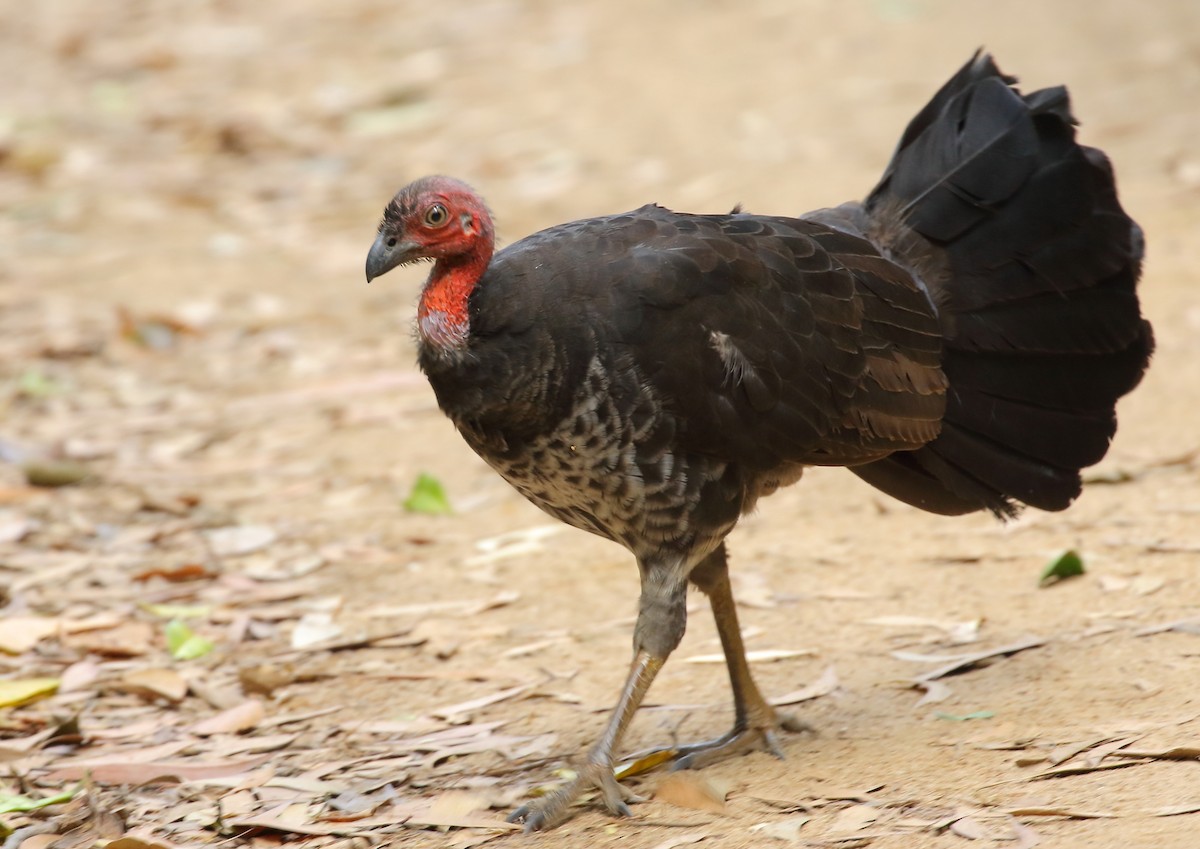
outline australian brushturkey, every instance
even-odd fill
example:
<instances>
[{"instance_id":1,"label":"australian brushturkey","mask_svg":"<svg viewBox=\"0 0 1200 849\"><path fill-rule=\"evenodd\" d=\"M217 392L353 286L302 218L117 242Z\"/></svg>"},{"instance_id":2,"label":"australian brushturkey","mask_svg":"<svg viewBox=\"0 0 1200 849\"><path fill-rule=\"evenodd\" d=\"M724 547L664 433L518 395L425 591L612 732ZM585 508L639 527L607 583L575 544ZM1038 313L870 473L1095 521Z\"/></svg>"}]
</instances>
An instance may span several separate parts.
<instances>
[{"instance_id":1,"label":"australian brushturkey","mask_svg":"<svg viewBox=\"0 0 1200 849\"><path fill-rule=\"evenodd\" d=\"M614 750L655 675L684 634L688 582L708 594L726 656L737 716L728 735L681 749L677 764L689 766L760 745L777 752L776 729L792 726L765 702L747 668L727 572L724 538L758 498L798 479L806 465L842 465L899 500L935 513L1014 513L1020 504L1060 511L1080 493L1080 470L1102 458L1116 429L1114 403L1138 383L1152 353L1151 328L1140 316L1136 288L1143 252L1142 233L1118 203L1111 166L1102 152L1076 144L1066 89L1057 86L1023 96L986 55L977 55L944 86L908 126L882 179L865 200L792 218L751 214L691 215L649 205L628 213L566 223L534 234L493 255L494 226L482 199L457 179L427 176L402 189L387 207L365 266L368 280L417 259L435 261L418 306L419 361L442 407L474 450L529 500L560 520L616 541L635 554L642 578L632 665L615 710L574 782L513 814L531 830L554 824L582 792L598 787L609 811L627 814L626 793L613 778Z\"/></svg>"}]
</instances>

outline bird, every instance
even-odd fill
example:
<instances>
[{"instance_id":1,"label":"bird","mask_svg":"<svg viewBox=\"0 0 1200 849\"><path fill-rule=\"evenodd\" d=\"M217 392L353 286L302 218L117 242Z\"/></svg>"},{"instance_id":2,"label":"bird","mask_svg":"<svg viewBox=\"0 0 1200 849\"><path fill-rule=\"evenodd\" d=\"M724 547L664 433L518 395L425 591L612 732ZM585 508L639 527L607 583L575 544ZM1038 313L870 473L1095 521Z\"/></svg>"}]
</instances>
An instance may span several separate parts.
<instances>
[{"instance_id":1,"label":"bird","mask_svg":"<svg viewBox=\"0 0 1200 849\"><path fill-rule=\"evenodd\" d=\"M1025 507L1064 510L1081 493L1081 470L1103 458L1116 431L1115 403L1138 384L1150 361L1154 338L1136 295L1144 251L1144 234L1119 203L1112 166L1103 151L1078 143L1067 88L1058 85L1025 94L979 50L909 122L879 182L864 199L800 215L687 214L650 204L629 212L573 221L534 233L496 251L494 218L477 192L457 178L427 175L404 187L387 204L366 262L367 282L400 265L433 261L416 308L417 357L442 409L474 451L527 499L554 518L623 545L635 558L641 578L631 665L613 710L572 781L516 809L509 819L532 831L556 826L590 793L614 815L629 815L634 797L613 775L624 733L653 680L684 634L688 585L707 595L725 656L734 702L734 726L722 737L672 749L675 767L693 767L758 748L781 754L780 733L804 726L770 706L750 674L730 584L725 538L759 499L799 480L808 466L843 466L883 493L928 512L951 516L985 510L1006 519Z\"/></svg>"}]
</instances>

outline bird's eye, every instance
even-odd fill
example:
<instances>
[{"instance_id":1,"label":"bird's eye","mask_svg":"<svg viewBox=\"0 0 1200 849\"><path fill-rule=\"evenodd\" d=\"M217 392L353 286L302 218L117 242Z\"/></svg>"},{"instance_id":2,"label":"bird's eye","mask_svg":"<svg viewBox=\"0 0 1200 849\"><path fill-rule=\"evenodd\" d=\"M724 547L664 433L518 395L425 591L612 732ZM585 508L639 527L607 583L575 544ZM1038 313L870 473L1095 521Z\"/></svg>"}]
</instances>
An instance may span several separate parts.
<instances>
[{"instance_id":1,"label":"bird's eye","mask_svg":"<svg viewBox=\"0 0 1200 849\"><path fill-rule=\"evenodd\" d=\"M437 228L445 225L449 220L449 214L445 206L439 203L435 203L428 208L424 216L424 222L427 226Z\"/></svg>"},{"instance_id":2,"label":"bird's eye","mask_svg":"<svg viewBox=\"0 0 1200 849\"><path fill-rule=\"evenodd\" d=\"M394 237L392 237L387 240L386 244L388 248L394 248L397 243L397 239Z\"/></svg>"}]
</instances>

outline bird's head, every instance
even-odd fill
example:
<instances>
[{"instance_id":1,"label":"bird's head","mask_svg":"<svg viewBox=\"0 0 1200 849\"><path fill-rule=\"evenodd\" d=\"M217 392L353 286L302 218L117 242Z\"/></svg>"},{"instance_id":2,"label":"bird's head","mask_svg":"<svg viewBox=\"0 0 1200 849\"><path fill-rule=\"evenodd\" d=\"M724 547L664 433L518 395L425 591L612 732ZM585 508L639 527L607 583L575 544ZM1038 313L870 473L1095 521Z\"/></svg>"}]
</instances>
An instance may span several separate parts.
<instances>
[{"instance_id":1,"label":"bird's head","mask_svg":"<svg viewBox=\"0 0 1200 849\"><path fill-rule=\"evenodd\" d=\"M482 200L470 186L451 177L429 176L417 180L400 190L387 206L379 226L378 236L371 248L366 263L367 282L398 266L429 259L454 264L465 263L479 266L480 274L490 259L494 248L494 230L490 214Z\"/></svg>"}]
</instances>

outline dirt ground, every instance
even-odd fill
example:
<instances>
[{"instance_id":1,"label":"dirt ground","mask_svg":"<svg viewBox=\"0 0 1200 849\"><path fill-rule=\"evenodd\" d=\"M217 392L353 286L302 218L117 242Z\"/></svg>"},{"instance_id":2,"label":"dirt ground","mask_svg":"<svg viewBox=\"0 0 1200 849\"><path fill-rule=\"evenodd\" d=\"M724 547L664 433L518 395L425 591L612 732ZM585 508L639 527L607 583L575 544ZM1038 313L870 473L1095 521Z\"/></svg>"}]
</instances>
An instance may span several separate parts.
<instances>
[{"instance_id":1,"label":"dirt ground","mask_svg":"<svg viewBox=\"0 0 1200 849\"><path fill-rule=\"evenodd\" d=\"M0 709L0 792L42 798L92 774L73 802L0 817L25 848L91 844L136 828L143 845L631 846L1178 847L1200 846L1200 215L1200 10L1195 0L972 3L931 0L690 2L468 0L464 3L172 0L0 4L0 519L0 612L1 682L75 675L51 697ZM984 516L942 519L888 500L842 470L820 470L763 503L729 540L748 648L790 653L754 666L765 693L811 696L790 708L818 730L785 738L786 761L758 753L708 767L680 786L661 770L628 780L648 801L620 822L589 807L557 831L529 837L490 827L533 789L553 784L599 730L626 669L638 578L628 555L613 544L552 524L474 457L439 412L414 362L411 316L424 269L399 271L366 287L361 270L381 208L398 186L426 172L453 173L484 192L507 242L559 221L657 202L680 210L797 213L865 194L909 118L980 44L1028 88L1069 83L1083 140L1111 154L1125 205L1149 235L1142 298L1159 346L1146 382L1121 404L1118 438L1074 507L1001 525ZM723 667L686 661L720 650L699 596L686 638L631 728L628 750L720 734L732 718ZM149 602L200 605L183 618L216 649L195 661L171 657ZM912 679L950 659L1032 640L1038 645L915 689ZM402 506L421 472L445 486L452 515L413 514ZM1075 548L1088 573L1042 589L1037 578L1050 559ZM90 477L59 489L27 485L31 462L66 475L81 465ZM167 783L129 765L158 761L146 746L174 746ZM249 704L252 718L207 733L193 724ZM178 763L220 763L266 751L224 773L190 773ZM53 731L77 713L78 733Z\"/></svg>"}]
</instances>

